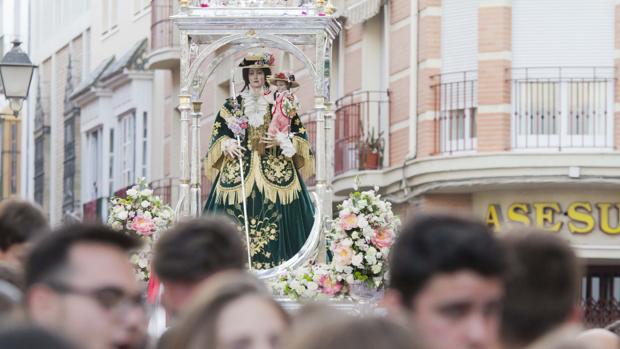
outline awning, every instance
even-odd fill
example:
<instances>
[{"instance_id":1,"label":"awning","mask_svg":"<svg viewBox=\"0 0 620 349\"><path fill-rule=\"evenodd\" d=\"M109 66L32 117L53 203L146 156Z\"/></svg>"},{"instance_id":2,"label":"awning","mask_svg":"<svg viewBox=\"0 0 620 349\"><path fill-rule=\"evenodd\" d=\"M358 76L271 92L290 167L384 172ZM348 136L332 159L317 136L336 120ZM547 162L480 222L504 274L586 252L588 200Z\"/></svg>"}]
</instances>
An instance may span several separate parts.
<instances>
[{"instance_id":1,"label":"awning","mask_svg":"<svg viewBox=\"0 0 620 349\"><path fill-rule=\"evenodd\" d=\"M339 0L340 5L344 5L342 9L341 15L347 19L346 26L349 27L363 22L373 17L379 13L386 0Z\"/></svg>"}]
</instances>

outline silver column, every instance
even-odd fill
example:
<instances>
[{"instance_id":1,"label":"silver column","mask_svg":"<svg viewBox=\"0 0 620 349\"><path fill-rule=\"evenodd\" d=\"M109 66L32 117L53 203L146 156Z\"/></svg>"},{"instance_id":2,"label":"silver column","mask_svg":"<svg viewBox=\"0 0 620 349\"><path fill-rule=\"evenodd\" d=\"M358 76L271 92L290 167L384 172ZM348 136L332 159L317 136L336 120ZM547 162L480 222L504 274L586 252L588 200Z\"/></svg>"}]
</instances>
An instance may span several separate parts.
<instances>
[{"instance_id":1,"label":"silver column","mask_svg":"<svg viewBox=\"0 0 620 349\"><path fill-rule=\"evenodd\" d=\"M202 114L201 111L202 102L198 101L194 101L192 104L193 111L192 112L191 139L191 164L190 168L191 172L190 195L190 215L194 217L200 216L201 202L201 188L200 183L201 179L200 172L201 167L200 160L200 122Z\"/></svg>"},{"instance_id":2,"label":"silver column","mask_svg":"<svg viewBox=\"0 0 620 349\"><path fill-rule=\"evenodd\" d=\"M179 220L190 215L190 208L189 204L190 200L190 196L189 185L190 181L189 136L189 116L191 108L190 99L191 98L189 94L180 94L179 98L180 122L180 169L181 167L179 201L176 208L177 217Z\"/></svg>"}]
</instances>

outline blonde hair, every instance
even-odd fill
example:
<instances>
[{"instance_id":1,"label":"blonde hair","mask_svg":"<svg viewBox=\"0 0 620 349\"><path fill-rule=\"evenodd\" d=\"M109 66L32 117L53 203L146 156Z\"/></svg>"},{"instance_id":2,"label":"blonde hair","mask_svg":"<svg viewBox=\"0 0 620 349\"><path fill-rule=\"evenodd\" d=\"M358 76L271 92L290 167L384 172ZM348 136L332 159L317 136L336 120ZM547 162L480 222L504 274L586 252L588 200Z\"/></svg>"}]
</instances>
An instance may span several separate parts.
<instances>
[{"instance_id":1,"label":"blonde hair","mask_svg":"<svg viewBox=\"0 0 620 349\"><path fill-rule=\"evenodd\" d=\"M187 312L183 314L177 327L172 330L171 337L167 344L169 349L211 349L216 347L218 337L216 324L224 308L233 302L247 296L257 296L273 306L287 324L290 317L281 306L273 299L271 295L258 279L246 272L238 271L229 271L210 277L199 290L187 308Z\"/></svg>"}]
</instances>

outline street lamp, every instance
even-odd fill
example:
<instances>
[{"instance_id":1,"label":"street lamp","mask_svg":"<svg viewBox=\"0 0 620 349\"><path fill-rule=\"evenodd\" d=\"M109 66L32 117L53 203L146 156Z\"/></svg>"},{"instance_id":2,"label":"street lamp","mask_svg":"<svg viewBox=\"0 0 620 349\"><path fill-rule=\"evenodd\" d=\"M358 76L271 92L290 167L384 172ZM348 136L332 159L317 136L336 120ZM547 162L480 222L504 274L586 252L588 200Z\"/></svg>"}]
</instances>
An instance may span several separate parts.
<instances>
[{"instance_id":1,"label":"street lamp","mask_svg":"<svg viewBox=\"0 0 620 349\"><path fill-rule=\"evenodd\" d=\"M27 98L33 74L35 68L27 54L20 48L21 42L17 39L12 42L13 46L11 50L5 55L0 63L0 78L4 91L5 97L9 100L9 104L15 115L17 117L22 108L23 101Z\"/></svg>"}]
</instances>

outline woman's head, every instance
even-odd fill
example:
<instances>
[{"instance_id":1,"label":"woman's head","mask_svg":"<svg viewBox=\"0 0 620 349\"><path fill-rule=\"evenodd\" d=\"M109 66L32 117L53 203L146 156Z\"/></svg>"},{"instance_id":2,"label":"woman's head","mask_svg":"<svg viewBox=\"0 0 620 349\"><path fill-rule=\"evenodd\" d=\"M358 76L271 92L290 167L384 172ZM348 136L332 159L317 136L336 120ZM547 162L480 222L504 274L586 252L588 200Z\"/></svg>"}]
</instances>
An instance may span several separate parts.
<instances>
[{"instance_id":1,"label":"woman's head","mask_svg":"<svg viewBox=\"0 0 620 349\"><path fill-rule=\"evenodd\" d=\"M402 349L414 349L419 348L409 331L401 325L382 317L372 317L362 318L349 316L331 309L322 308L300 313L290 334L284 341L284 348L289 349L372 349L379 348Z\"/></svg>"},{"instance_id":2,"label":"woman's head","mask_svg":"<svg viewBox=\"0 0 620 349\"><path fill-rule=\"evenodd\" d=\"M288 314L272 299L270 294L256 278L244 272L227 272L210 278L201 289L188 308L189 310L181 319L170 340L170 348L195 349L277 349L280 338L288 323Z\"/></svg>"},{"instance_id":3,"label":"woman's head","mask_svg":"<svg viewBox=\"0 0 620 349\"><path fill-rule=\"evenodd\" d=\"M270 86L265 78L271 74L271 70L268 68L244 68L242 72L244 83L244 87L242 91L249 87L253 89L259 89L263 87L267 88Z\"/></svg>"}]
</instances>

